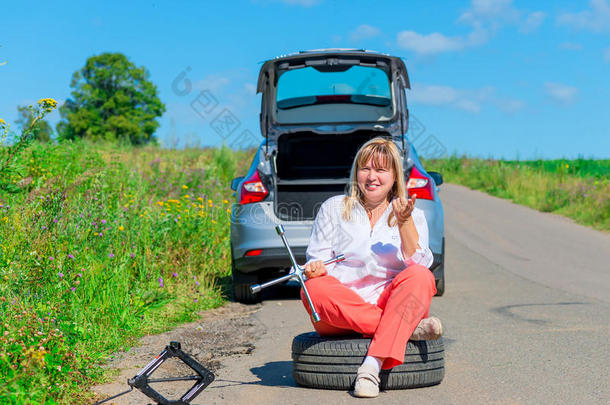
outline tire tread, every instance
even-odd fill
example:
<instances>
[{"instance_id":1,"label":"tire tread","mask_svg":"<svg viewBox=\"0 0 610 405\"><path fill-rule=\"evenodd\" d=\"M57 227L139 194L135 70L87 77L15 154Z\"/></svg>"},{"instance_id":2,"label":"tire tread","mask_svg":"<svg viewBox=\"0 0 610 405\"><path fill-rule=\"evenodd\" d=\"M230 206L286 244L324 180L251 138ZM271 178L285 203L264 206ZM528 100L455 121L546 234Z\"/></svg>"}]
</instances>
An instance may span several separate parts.
<instances>
[{"instance_id":1,"label":"tire tread","mask_svg":"<svg viewBox=\"0 0 610 405\"><path fill-rule=\"evenodd\" d=\"M354 382L357 370L366 355L371 339L356 337L323 338L314 332L300 334L294 338L292 346L293 370L293 378L298 385L316 388L349 390ZM380 374L382 390L423 387L439 384L444 377L444 346L442 338L435 341L407 341L404 363L389 370L385 370Z\"/></svg>"}]
</instances>

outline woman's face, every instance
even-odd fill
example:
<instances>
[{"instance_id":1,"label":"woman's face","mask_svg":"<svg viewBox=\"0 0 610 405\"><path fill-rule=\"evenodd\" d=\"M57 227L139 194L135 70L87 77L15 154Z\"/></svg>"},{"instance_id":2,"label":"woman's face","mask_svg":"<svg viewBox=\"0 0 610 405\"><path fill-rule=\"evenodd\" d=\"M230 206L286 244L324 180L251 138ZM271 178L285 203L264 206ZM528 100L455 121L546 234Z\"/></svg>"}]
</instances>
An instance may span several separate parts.
<instances>
[{"instance_id":1,"label":"woman's face","mask_svg":"<svg viewBox=\"0 0 610 405\"><path fill-rule=\"evenodd\" d=\"M365 164L358 168L357 173L357 180L358 186L363 195L366 202L379 202L385 199L392 188L395 180L394 170L390 167L376 167L373 163L373 158L370 158Z\"/></svg>"}]
</instances>

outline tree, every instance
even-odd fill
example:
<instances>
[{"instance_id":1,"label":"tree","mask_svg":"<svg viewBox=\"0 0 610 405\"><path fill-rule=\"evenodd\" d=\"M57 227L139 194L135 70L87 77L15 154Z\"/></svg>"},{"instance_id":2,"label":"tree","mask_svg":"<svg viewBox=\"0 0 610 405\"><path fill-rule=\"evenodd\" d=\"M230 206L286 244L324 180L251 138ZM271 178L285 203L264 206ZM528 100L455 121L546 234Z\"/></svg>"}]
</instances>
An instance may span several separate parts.
<instances>
[{"instance_id":1,"label":"tree","mask_svg":"<svg viewBox=\"0 0 610 405\"><path fill-rule=\"evenodd\" d=\"M41 119L34 122L35 116L30 106L17 106L18 114L18 118L16 122L22 132L29 128L32 134L32 138L44 142L49 142L51 139L51 135L53 131L51 126L45 119Z\"/></svg>"},{"instance_id":2,"label":"tree","mask_svg":"<svg viewBox=\"0 0 610 405\"><path fill-rule=\"evenodd\" d=\"M149 72L143 67L137 67L121 53L104 53L87 59L85 66L73 75L71 83L72 92L71 97L60 108L61 120L57 127L60 140L82 138L93 140L126 141L136 145L157 141L153 135L159 124L155 118L162 116L166 106L158 98L156 85L149 81Z\"/></svg>"}]
</instances>

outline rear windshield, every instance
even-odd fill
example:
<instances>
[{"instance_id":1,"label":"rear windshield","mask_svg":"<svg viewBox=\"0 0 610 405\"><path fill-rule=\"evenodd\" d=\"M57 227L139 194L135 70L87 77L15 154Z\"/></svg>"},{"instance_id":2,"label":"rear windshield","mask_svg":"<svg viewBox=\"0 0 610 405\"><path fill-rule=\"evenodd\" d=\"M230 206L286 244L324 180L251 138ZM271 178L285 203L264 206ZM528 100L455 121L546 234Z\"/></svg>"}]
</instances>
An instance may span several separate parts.
<instances>
[{"instance_id":1,"label":"rear windshield","mask_svg":"<svg viewBox=\"0 0 610 405\"><path fill-rule=\"evenodd\" d=\"M333 103L363 104L375 106L389 106L391 102L391 93L390 84L387 74L379 68L354 65L343 71L335 71L327 72L319 71L312 67L307 67L288 71L281 75L278 81L276 102L279 109L288 109L323 103Z\"/></svg>"}]
</instances>

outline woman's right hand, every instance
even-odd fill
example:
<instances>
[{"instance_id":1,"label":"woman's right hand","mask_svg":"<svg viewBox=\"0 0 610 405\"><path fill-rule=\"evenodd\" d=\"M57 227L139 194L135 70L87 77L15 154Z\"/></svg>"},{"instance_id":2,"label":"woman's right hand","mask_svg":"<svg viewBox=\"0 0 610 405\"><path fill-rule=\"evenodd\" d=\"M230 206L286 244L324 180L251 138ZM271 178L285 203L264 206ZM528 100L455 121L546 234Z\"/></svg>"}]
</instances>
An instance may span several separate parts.
<instances>
[{"instance_id":1,"label":"woman's right hand","mask_svg":"<svg viewBox=\"0 0 610 405\"><path fill-rule=\"evenodd\" d=\"M327 274L327 271L323 261L319 260L315 261L309 263L305 265L305 269L304 273L307 278L310 279L317 277L323 276Z\"/></svg>"}]
</instances>

